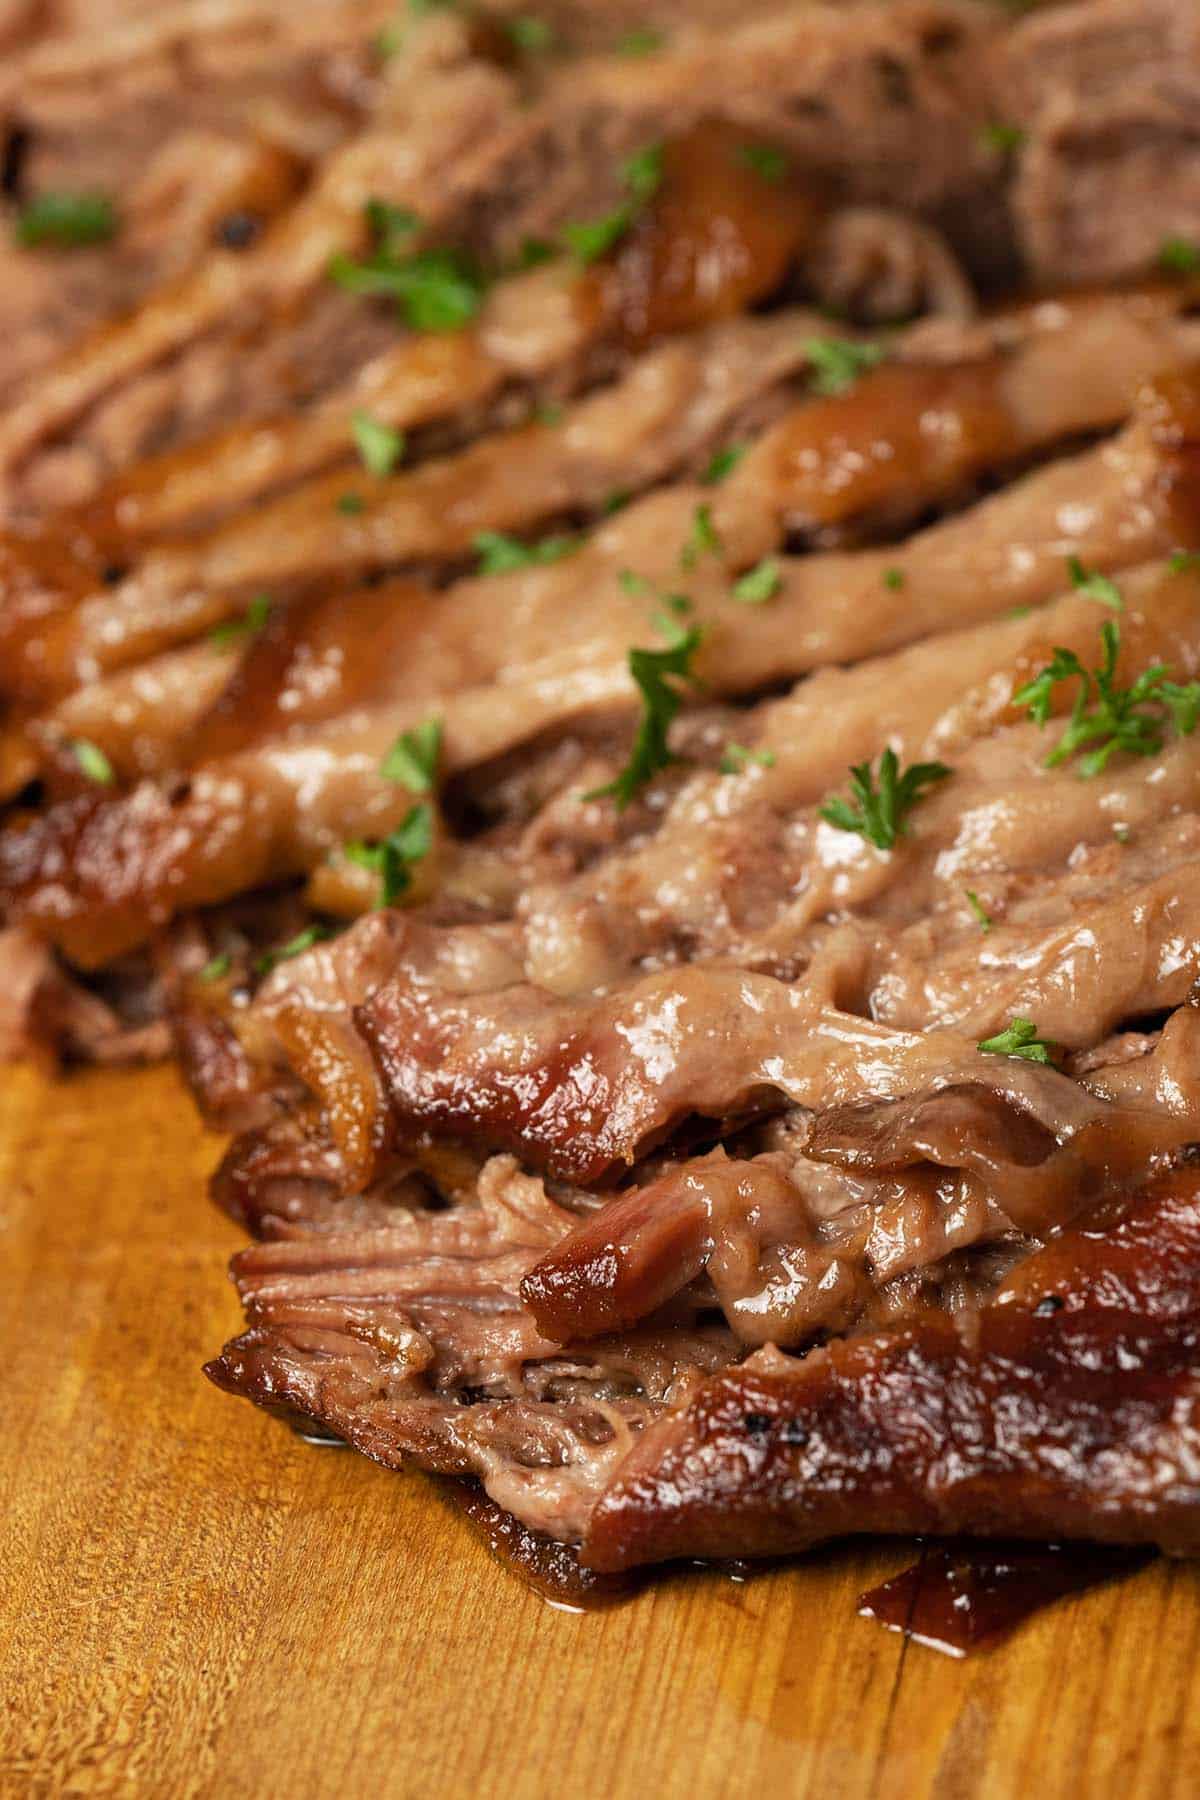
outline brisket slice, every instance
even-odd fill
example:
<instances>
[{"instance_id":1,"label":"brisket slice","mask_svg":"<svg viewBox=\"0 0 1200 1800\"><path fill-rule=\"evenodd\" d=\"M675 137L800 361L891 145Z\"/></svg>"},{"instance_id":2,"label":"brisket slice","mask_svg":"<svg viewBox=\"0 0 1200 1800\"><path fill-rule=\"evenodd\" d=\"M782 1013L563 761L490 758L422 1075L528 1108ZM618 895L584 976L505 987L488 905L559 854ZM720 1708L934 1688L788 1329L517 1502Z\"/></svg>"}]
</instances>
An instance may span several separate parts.
<instances>
[{"instance_id":1,"label":"brisket slice","mask_svg":"<svg viewBox=\"0 0 1200 1800\"><path fill-rule=\"evenodd\" d=\"M692 1400L649 1426L592 1513L581 1551L586 1564L605 1571L682 1557L783 1553L846 1534L906 1532L1156 1544L1174 1554L1200 1554L1200 1190L1190 1169L1149 1188L1111 1242L1100 1232L1073 1232L1022 1265L1007 1290L975 1319L930 1318L897 1332L835 1342L797 1362L768 1349L708 1382Z\"/></svg>"}]
</instances>

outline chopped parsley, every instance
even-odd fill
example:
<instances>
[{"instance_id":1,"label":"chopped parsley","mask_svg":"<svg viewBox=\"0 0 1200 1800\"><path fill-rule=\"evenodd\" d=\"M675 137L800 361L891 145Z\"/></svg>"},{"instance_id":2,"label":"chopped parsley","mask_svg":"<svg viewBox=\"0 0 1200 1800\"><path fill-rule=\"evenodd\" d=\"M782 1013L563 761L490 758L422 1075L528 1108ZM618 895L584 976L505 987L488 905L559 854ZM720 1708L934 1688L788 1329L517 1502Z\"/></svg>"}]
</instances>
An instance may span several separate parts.
<instances>
[{"instance_id":1,"label":"chopped parsley","mask_svg":"<svg viewBox=\"0 0 1200 1800\"><path fill-rule=\"evenodd\" d=\"M407 324L415 331L441 332L461 329L475 317L481 305L485 283L477 264L464 252L451 246L433 247L414 252L407 251L407 240L419 221L407 209L394 207L372 199L365 208L376 246L370 256L358 261L342 253L333 257L328 268L331 279L348 292L367 297L393 298Z\"/></svg>"},{"instance_id":2,"label":"chopped parsley","mask_svg":"<svg viewBox=\"0 0 1200 1800\"><path fill-rule=\"evenodd\" d=\"M1111 579L1099 572L1085 568L1077 556L1073 555L1068 558L1068 569L1074 590L1118 612L1124 611L1124 602L1118 587Z\"/></svg>"},{"instance_id":3,"label":"chopped parsley","mask_svg":"<svg viewBox=\"0 0 1200 1800\"><path fill-rule=\"evenodd\" d=\"M554 47L555 35L552 27L545 21L535 16L525 15L508 19L504 23L504 28L513 45L524 53L544 53Z\"/></svg>"},{"instance_id":4,"label":"chopped parsley","mask_svg":"<svg viewBox=\"0 0 1200 1800\"><path fill-rule=\"evenodd\" d=\"M688 614L692 609L692 599L685 593L662 590L645 577L626 567L619 572L618 581L623 590L632 597L643 598L656 598L661 606L678 617Z\"/></svg>"},{"instance_id":5,"label":"chopped parsley","mask_svg":"<svg viewBox=\"0 0 1200 1800\"><path fill-rule=\"evenodd\" d=\"M982 127L979 134L981 143L988 149L1002 155L1014 154L1024 146L1027 140L1027 132L1021 127L1010 122L992 121Z\"/></svg>"},{"instance_id":6,"label":"chopped parsley","mask_svg":"<svg viewBox=\"0 0 1200 1800\"><path fill-rule=\"evenodd\" d=\"M1117 622L1107 619L1100 629L1104 653L1100 667L1088 672L1074 652L1058 646L1048 666L1014 693L1014 704L1027 706L1031 719L1044 728L1051 715L1054 688L1063 681L1078 679L1080 685L1067 725L1058 743L1045 760L1048 766L1060 765L1087 744L1096 746L1080 759L1080 772L1085 778L1099 774L1117 751L1150 757L1162 751L1168 721L1180 735L1191 735L1200 719L1200 680L1182 686L1170 681L1168 665L1154 663L1124 689L1114 680L1121 639Z\"/></svg>"},{"instance_id":7,"label":"chopped parsley","mask_svg":"<svg viewBox=\"0 0 1200 1800\"><path fill-rule=\"evenodd\" d=\"M663 33L653 28L645 27L631 30L618 39L615 48L617 54L629 57L637 57L650 54L662 48L666 41Z\"/></svg>"},{"instance_id":8,"label":"chopped parsley","mask_svg":"<svg viewBox=\"0 0 1200 1800\"><path fill-rule=\"evenodd\" d=\"M116 233L118 225L117 213L112 200L102 193L83 191L57 191L40 194L21 207L15 218L14 233L17 244L27 248L49 246L60 248L85 247L110 241Z\"/></svg>"},{"instance_id":9,"label":"chopped parsley","mask_svg":"<svg viewBox=\"0 0 1200 1800\"><path fill-rule=\"evenodd\" d=\"M284 944L261 955L254 964L255 972L261 975L269 974L278 964L296 957L332 935L329 926L314 922Z\"/></svg>"},{"instance_id":10,"label":"chopped parsley","mask_svg":"<svg viewBox=\"0 0 1200 1800\"><path fill-rule=\"evenodd\" d=\"M892 591L900 591L905 585L906 577L901 569L893 566L884 571L882 576L883 586Z\"/></svg>"},{"instance_id":11,"label":"chopped parsley","mask_svg":"<svg viewBox=\"0 0 1200 1800\"><path fill-rule=\"evenodd\" d=\"M1164 272L1180 275L1192 275L1200 272L1200 245L1180 236L1171 236L1164 240L1160 248L1158 258L1159 266Z\"/></svg>"},{"instance_id":12,"label":"chopped parsley","mask_svg":"<svg viewBox=\"0 0 1200 1800\"><path fill-rule=\"evenodd\" d=\"M985 935L991 930L993 921L977 895L973 890L968 889L964 891L967 904L979 923L982 931Z\"/></svg>"},{"instance_id":13,"label":"chopped parsley","mask_svg":"<svg viewBox=\"0 0 1200 1800\"><path fill-rule=\"evenodd\" d=\"M443 725L440 717L430 717L412 730L403 732L397 739L381 763L381 772L385 779L403 785L411 792L418 795L430 792L435 784L442 740Z\"/></svg>"},{"instance_id":14,"label":"chopped parsley","mask_svg":"<svg viewBox=\"0 0 1200 1800\"><path fill-rule=\"evenodd\" d=\"M692 570L703 554L721 555L723 547L721 539L712 521L711 506L701 503L694 509L691 533L681 552L680 558L681 566L686 570Z\"/></svg>"},{"instance_id":15,"label":"chopped parsley","mask_svg":"<svg viewBox=\"0 0 1200 1800\"><path fill-rule=\"evenodd\" d=\"M1168 567L1170 573L1176 574L1195 569L1200 567L1200 553L1186 550L1179 550L1172 554L1169 560Z\"/></svg>"},{"instance_id":16,"label":"chopped parsley","mask_svg":"<svg viewBox=\"0 0 1200 1800\"><path fill-rule=\"evenodd\" d=\"M232 963L230 952L223 952L215 955L199 970L197 980L206 983L212 983L225 977L230 971Z\"/></svg>"},{"instance_id":17,"label":"chopped parsley","mask_svg":"<svg viewBox=\"0 0 1200 1800\"><path fill-rule=\"evenodd\" d=\"M229 647L258 634L266 627L272 607L270 596L264 593L254 597L240 617L224 621L212 628L209 634L209 641L216 647Z\"/></svg>"},{"instance_id":18,"label":"chopped parsley","mask_svg":"<svg viewBox=\"0 0 1200 1800\"><path fill-rule=\"evenodd\" d=\"M661 183L663 167L663 150L661 145L652 145L626 160L621 167L622 180L631 198L610 213L592 221L567 223L563 228L563 240L568 250L582 263L589 264L600 259L623 237L636 218L638 211L654 197Z\"/></svg>"},{"instance_id":19,"label":"chopped parsley","mask_svg":"<svg viewBox=\"0 0 1200 1800\"><path fill-rule=\"evenodd\" d=\"M403 431L391 427L362 410L356 410L352 416L351 425L355 443L364 465L372 475L381 478L390 475L404 454L406 440Z\"/></svg>"},{"instance_id":20,"label":"chopped parsley","mask_svg":"<svg viewBox=\"0 0 1200 1800\"><path fill-rule=\"evenodd\" d=\"M614 781L583 796L588 800L613 797L618 810L624 810L652 776L675 760L668 744L668 732L682 705L682 695L670 677L696 682L691 665L702 636L699 626L684 630L672 621L661 621L671 639L664 650L631 648L628 659L629 671L641 694L643 710L629 759Z\"/></svg>"},{"instance_id":21,"label":"chopped parsley","mask_svg":"<svg viewBox=\"0 0 1200 1800\"><path fill-rule=\"evenodd\" d=\"M818 338L806 339L803 348L812 366L811 388L815 393L825 396L840 395L853 387L861 375L878 365L885 358L885 347L877 342L858 342L834 337Z\"/></svg>"},{"instance_id":22,"label":"chopped parsley","mask_svg":"<svg viewBox=\"0 0 1200 1800\"><path fill-rule=\"evenodd\" d=\"M549 536L530 546L505 533L486 531L475 535L473 542L479 558L478 573L486 575L494 575L519 569L551 564L575 553L582 546L579 537L564 535Z\"/></svg>"},{"instance_id":23,"label":"chopped parsley","mask_svg":"<svg viewBox=\"0 0 1200 1800\"><path fill-rule=\"evenodd\" d=\"M348 516L357 516L365 510L366 503L364 497L359 493L350 491L340 495L336 503L336 509L340 514Z\"/></svg>"},{"instance_id":24,"label":"chopped parsley","mask_svg":"<svg viewBox=\"0 0 1200 1800\"><path fill-rule=\"evenodd\" d=\"M347 843L343 852L350 861L380 874L379 906L391 906L412 884L412 867L427 855L432 845L433 827L433 809L424 802L413 807L398 826L384 839L378 842L359 840Z\"/></svg>"},{"instance_id":25,"label":"chopped parsley","mask_svg":"<svg viewBox=\"0 0 1200 1800\"><path fill-rule=\"evenodd\" d=\"M1019 1057L1032 1062L1047 1065L1052 1064L1054 1045L1038 1038L1036 1025L1032 1021L1019 1017L1014 1017L1007 1028L998 1034L978 1043L978 1050L985 1053Z\"/></svg>"},{"instance_id":26,"label":"chopped parsley","mask_svg":"<svg viewBox=\"0 0 1200 1800\"><path fill-rule=\"evenodd\" d=\"M527 271L542 265L553 259L556 254L556 248L550 241L534 236L527 236L523 239L515 260L516 272Z\"/></svg>"},{"instance_id":27,"label":"chopped parsley","mask_svg":"<svg viewBox=\"0 0 1200 1800\"><path fill-rule=\"evenodd\" d=\"M766 557L733 584L732 593L735 600L743 604L758 605L770 601L779 591L782 584L782 576L777 558Z\"/></svg>"},{"instance_id":28,"label":"chopped parsley","mask_svg":"<svg viewBox=\"0 0 1200 1800\"><path fill-rule=\"evenodd\" d=\"M558 426L564 418L564 409L560 403L543 403L534 408L533 417L537 423L550 427Z\"/></svg>"},{"instance_id":29,"label":"chopped parsley","mask_svg":"<svg viewBox=\"0 0 1200 1800\"><path fill-rule=\"evenodd\" d=\"M744 144L737 147L735 154L738 162L768 182L778 184L789 171L789 159L784 152L773 146L758 144Z\"/></svg>"},{"instance_id":30,"label":"chopped parsley","mask_svg":"<svg viewBox=\"0 0 1200 1800\"><path fill-rule=\"evenodd\" d=\"M853 805L838 796L819 808L820 817L839 829L860 834L879 849L890 851L905 832L907 815L927 788L947 778L952 771L940 762L914 764L900 776L897 755L889 748L882 753L877 786L869 761L850 767L850 785Z\"/></svg>"},{"instance_id":31,"label":"chopped parsley","mask_svg":"<svg viewBox=\"0 0 1200 1800\"><path fill-rule=\"evenodd\" d=\"M719 763L719 769L722 774L729 775L740 773L750 766L773 767L776 762L775 754L769 750L755 751L735 742L730 742L725 748Z\"/></svg>"},{"instance_id":32,"label":"chopped parsley","mask_svg":"<svg viewBox=\"0 0 1200 1800\"><path fill-rule=\"evenodd\" d=\"M376 247L390 254L398 254L406 248L406 242L421 226L420 216L409 208L395 205L374 197L367 201L364 209L367 223Z\"/></svg>"},{"instance_id":33,"label":"chopped parsley","mask_svg":"<svg viewBox=\"0 0 1200 1800\"><path fill-rule=\"evenodd\" d=\"M700 479L704 485L717 485L727 477L743 458L748 447L744 444L728 446L716 452L702 473Z\"/></svg>"},{"instance_id":34,"label":"chopped parsley","mask_svg":"<svg viewBox=\"0 0 1200 1800\"><path fill-rule=\"evenodd\" d=\"M110 786L115 782L115 772L109 759L102 749L91 740L80 738L72 741L71 748L80 770L88 780L99 785Z\"/></svg>"}]
</instances>

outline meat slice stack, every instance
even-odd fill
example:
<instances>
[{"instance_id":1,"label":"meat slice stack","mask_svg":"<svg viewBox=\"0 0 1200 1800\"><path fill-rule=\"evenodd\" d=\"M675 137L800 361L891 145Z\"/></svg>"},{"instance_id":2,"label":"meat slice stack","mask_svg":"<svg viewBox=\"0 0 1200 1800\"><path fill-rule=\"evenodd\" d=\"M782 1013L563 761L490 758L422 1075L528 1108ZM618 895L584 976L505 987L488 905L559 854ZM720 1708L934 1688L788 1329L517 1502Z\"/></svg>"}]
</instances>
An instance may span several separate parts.
<instances>
[{"instance_id":1,"label":"meat slice stack","mask_svg":"<svg viewBox=\"0 0 1200 1800\"><path fill-rule=\"evenodd\" d=\"M40 190L145 168L109 244L13 249L0 461L0 884L5 1036L77 1060L146 1057L170 1038L206 1119L230 1138L213 1195L258 1240L233 1263L248 1326L207 1369L221 1387L338 1436L379 1461L475 1480L522 1534L604 1574L669 1559L782 1553L853 1532L958 1533L1200 1549L1200 332L1194 313L1196 37L1177 5L1060 4L1015 21L968 1L665 8L658 34L581 0L529 10L324 3L290 25L247 4L122 24L124 60L85 30L26 41L11 107L14 222ZM113 96L66 131L70 97L103 75ZM59 316L38 298L63 266L80 272ZM1150 168L1162 186L1153 237L1137 182ZM172 120L181 66L192 65L196 106Z\"/></svg>"}]
</instances>

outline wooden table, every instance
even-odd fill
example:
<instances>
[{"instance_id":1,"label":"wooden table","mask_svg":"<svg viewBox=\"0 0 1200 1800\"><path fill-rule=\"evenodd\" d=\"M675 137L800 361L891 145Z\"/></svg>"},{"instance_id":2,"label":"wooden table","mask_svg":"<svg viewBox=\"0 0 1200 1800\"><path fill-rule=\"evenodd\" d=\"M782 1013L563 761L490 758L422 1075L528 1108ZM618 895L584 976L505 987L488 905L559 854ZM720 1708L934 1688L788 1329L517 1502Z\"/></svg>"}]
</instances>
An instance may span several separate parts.
<instances>
[{"instance_id":1,"label":"wooden table","mask_svg":"<svg viewBox=\"0 0 1200 1800\"><path fill-rule=\"evenodd\" d=\"M239 1234L206 1203L202 1187L218 1146L201 1132L171 1070L93 1074L56 1085L25 1069L0 1071L0 1304L5 1382L0 1551L0 1793L6 1795L427 1796L763 1796L1000 1797L1195 1796L1200 1789L1200 1574L1160 1563L1130 1581L1058 1604L996 1652L960 1664L909 1644L854 1616L858 1591L912 1559L903 1546L844 1549L737 1585L715 1574L674 1577L611 1612L579 1616L554 1610L500 1570L426 1477L390 1475L345 1450L312 1448L275 1421L211 1388L198 1369L240 1322L222 1267Z\"/></svg>"}]
</instances>

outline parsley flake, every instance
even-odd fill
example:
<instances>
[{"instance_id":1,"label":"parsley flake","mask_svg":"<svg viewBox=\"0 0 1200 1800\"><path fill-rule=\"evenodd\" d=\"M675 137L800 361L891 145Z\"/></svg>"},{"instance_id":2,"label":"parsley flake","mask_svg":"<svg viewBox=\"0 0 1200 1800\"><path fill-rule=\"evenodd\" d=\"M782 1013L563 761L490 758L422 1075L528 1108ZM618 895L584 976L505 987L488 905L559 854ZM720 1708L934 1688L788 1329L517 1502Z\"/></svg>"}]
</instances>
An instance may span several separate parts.
<instances>
[{"instance_id":1,"label":"parsley flake","mask_svg":"<svg viewBox=\"0 0 1200 1800\"><path fill-rule=\"evenodd\" d=\"M1121 639L1117 622L1107 619L1100 629L1104 652L1100 667L1088 672L1074 652L1058 646L1049 664L1014 694L1015 704L1027 707L1031 718L1043 728L1051 716L1054 688L1061 682L1078 678L1080 685L1064 733L1045 760L1048 767L1059 765L1090 743L1097 746L1080 759L1080 774L1087 778L1101 773L1116 752L1153 757L1163 749L1168 720L1180 735L1191 735L1200 719L1200 680L1182 686L1170 681L1168 665L1152 664L1128 688L1119 688L1114 680Z\"/></svg>"},{"instance_id":2,"label":"parsley flake","mask_svg":"<svg viewBox=\"0 0 1200 1800\"><path fill-rule=\"evenodd\" d=\"M364 497L359 493L350 491L340 495L336 503L336 510L341 514L347 516L357 516L365 510L366 503Z\"/></svg>"},{"instance_id":3,"label":"parsley flake","mask_svg":"<svg viewBox=\"0 0 1200 1800\"><path fill-rule=\"evenodd\" d=\"M662 650L631 648L628 659L629 671L641 694L643 710L629 759L614 781L583 796L587 800L613 797L618 810L624 810L639 791L657 772L675 760L668 746L668 731L682 706L682 694L669 677L696 682L690 664L703 636L699 626L686 630L674 625L675 638Z\"/></svg>"},{"instance_id":4,"label":"parsley flake","mask_svg":"<svg viewBox=\"0 0 1200 1800\"><path fill-rule=\"evenodd\" d=\"M618 40L614 48L617 54L629 57L638 57L652 53L662 48L666 41L663 32L647 27L629 31Z\"/></svg>"},{"instance_id":5,"label":"parsley flake","mask_svg":"<svg viewBox=\"0 0 1200 1800\"><path fill-rule=\"evenodd\" d=\"M803 348L812 367L811 387L813 392L823 396L838 396L853 387L861 375L878 365L885 358L885 346L875 342L858 342L834 337L806 339Z\"/></svg>"},{"instance_id":6,"label":"parsley flake","mask_svg":"<svg viewBox=\"0 0 1200 1800\"><path fill-rule=\"evenodd\" d=\"M1117 585L1108 577L1098 571L1086 569L1077 556L1073 555L1067 558L1070 577L1074 590L1117 612L1124 611L1124 602Z\"/></svg>"},{"instance_id":7,"label":"parsley flake","mask_svg":"<svg viewBox=\"0 0 1200 1800\"><path fill-rule=\"evenodd\" d=\"M99 192L56 191L43 193L27 202L17 213L14 225L14 236L17 243L26 248L49 246L66 249L91 246L111 240L116 233L118 224L116 211L111 198Z\"/></svg>"},{"instance_id":8,"label":"parsley flake","mask_svg":"<svg viewBox=\"0 0 1200 1800\"><path fill-rule=\"evenodd\" d=\"M1014 154L1024 146L1027 140L1027 132L1021 127L1010 122L993 121L984 125L979 132L980 141L985 148L1002 155Z\"/></svg>"},{"instance_id":9,"label":"parsley flake","mask_svg":"<svg viewBox=\"0 0 1200 1800\"><path fill-rule=\"evenodd\" d=\"M717 485L725 479L739 463L746 453L748 445L730 445L716 452L702 473L700 479L704 485Z\"/></svg>"},{"instance_id":10,"label":"parsley flake","mask_svg":"<svg viewBox=\"0 0 1200 1800\"><path fill-rule=\"evenodd\" d=\"M99 785L110 786L115 783L115 772L109 759L102 749L89 739L79 738L72 741L71 748L80 770L88 780Z\"/></svg>"},{"instance_id":11,"label":"parsley flake","mask_svg":"<svg viewBox=\"0 0 1200 1800\"><path fill-rule=\"evenodd\" d=\"M744 144L737 147L735 154L738 162L769 183L778 184L788 172L789 160L786 154L776 147L762 144Z\"/></svg>"},{"instance_id":12,"label":"parsley flake","mask_svg":"<svg viewBox=\"0 0 1200 1800\"><path fill-rule=\"evenodd\" d=\"M730 742L725 748L719 763L719 770L722 774L731 775L743 772L748 766L774 767L777 759L774 753L767 750L755 751L735 742Z\"/></svg>"},{"instance_id":13,"label":"parsley flake","mask_svg":"<svg viewBox=\"0 0 1200 1800\"><path fill-rule=\"evenodd\" d=\"M1195 569L1200 567L1200 552L1180 550L1172 554L1169 560L1168 569L1171 574L1177 574Z\"/></svg>"},{"instance_id":14,"label":"parsley flake","mask_svg":"<svg viewBox=\"0 0 1200 1800\"><path fill-rule=\"evenodd\" d=\"M358 840L347 843L343 852L350 861L380 874L380 891L377 906L391 906L412 885L412 868L429 853L433 836L433 809L428 803L421 803L412 808L398 826L384 839L378 842Z\"/></svg>"},{"instance_id":15,"label":"parsley flake","mask_svg":"<svg viewBox=\"0 0 1200 1800\"><path fill-rule=\"evenodd\" d=\"M704 553L720 556L723 549L722 541L712 521L711 506L701 503L694 510L691 532L680 554L681 567L691 571Z\"/></svg>"},{"instance_id":16,"label":"parsley flake","mask_svg":"<svg viewBox=\"0 0 1200 1800\"><path fill-rule=\"evenodd\" d=\"M903 571L896 567L890 567L883 572L882 578L883 586L892 591L898 591L904 587L906 579Z\"/></svg>"},{"instance_id":17,"label":"parsley flake","mask_svg":"<svg viewBox=\"0 0 1200 1800\"><path fill-rule=\"evenodd\" d=\"M255 973L267 975L280 963L295 958L318 943L326 940L333 934L328 926L318 923L312 923L283 945L262 954L254 964Z\"/></svg>"},{"instance_id":18,"label":"parsley flake","mask_svg":"<svg viewBox=\"0 0 1200 1800\"><path fill-rule=\"evenodd\" d=\"M524 53L545 53L555 45L555 35L553 29L547 22L535 16L524 15L504 21L504 28L513 45Z\"/></svg>"},{"instance_id":19,"label":"parsley flake","mask_svg":"<svg viewBox=\"0 0 1200 1800\"><path fill-rule=\"evenodd\" d=\"M575 553L581 546L580 538L564 535L550 536L532 545L526 545L518 539L505 533L486 531L475 534L473 542L479 557L478 572L485 575L494 575L520 569L551 564Z\"/></svg>"},{"instance_id":20,"label":"parsley flake","mask_svg":"<svg viewBox=\"0 0 1200 1800\"><path fill-rule=\"evenodd\" d=\"M758 605L768 602L778 593L782 584L782 576L777 558L767 557L733 583L732 594L734 599L743 604Z\"/></svg>"},{"instance_id":21,"label":"parsley flake","mask_svg":"<svg viewBox=\"0 0 1200 1800\"><path fill-rule=\"evenodd\" d=\"M272 608L270 596L264 593L256 596L252 599L241 617L221 622L209 632L209 641L216 647L229 647L258 634L266 627Z\"/></svg>"},{"instance_id":22,"label":"parsley flake","mask_svg":"<svg viewBox=\"0 0 1200 1800\"><path fill-rule=\"evenodd\" d=\"M1158 258L1159 267L1165 272L1178 275L1192 275L1200 272L1200 245L1178 235L1166 238L1160 248Z\"/></svg>"},{"instance_id":23,"label":"parsley flake","mask_svg":"<svg viewBox=\"0 0 1200 1800\"><path fill-rule=\"evenodd\" d=\"M477 266L466 253L453 247L434 247L402 256L394 244L384 240L368 258L359 261L340 253L329 262L330 279L347 291L365 297L393 298L409 328L421 332L446 332L462 329L477 315L482 301L485 283Z\"/></svg>"},{"instance_id":24,"label":"parsley flake","mask_svg":"<svg viewBox=\"0 0 1200 1800\"><path fill-rule=\"evenodd\" d=\"M840 830L858 833L880 850L891 851L899 837L907 832L906 817L926 789L948 777L953 772L940 762L914 764L900 776L897 755L889 748L882 753L877 786L869 761L850 767L850 787L855 806L838 796L819 808L819 816Z\"/></svg>"},{"instance_id":25,"label":"parsley flake","mask_svg":"<svg viewBox=\"0 0 1200 1800\"><path fill-rule=\"evenodd\" d=\"M1032 1021L1019 1017L1014 1017L1006 1029L994 1036L978 1042L977 1048L983 1053L1012 1056L1045 1065L1052 1064L1054 1060L1052 1052L1056 1046L1038 1038L1036 1025Z\"/></svg>"},{"instance_id":26,"label":"parsley flake","mask_svg":"<svg viewBox=\"0 0 1200 1800\"><path fill-rule=\"evenodd\" d=\"M986 935L992 928L993 920L984 907L978 896L973 890L968 889L964 891L967 904L979 923L982 931Z\"/></svg>"},{"instance_id":27,"label":"parsley flake","mask_svg":"<svg viewBox=\"0 0 1200 1800\"><path fill-rule=\"evenodd\" d=\"M431 717L412 730L401 733L381 763L381 772L385 779L403 785L411 792L418 795L430 792L435 784L442 741L443 726L440 717Z\"/></svg>"},{"instance_id":28,"label":"parsley flake","mask_svg":"<svg viewBox=\"0 0 1200 1800\"><path fill-rule=\"evenodd\" d=\"M197 979L204 983L212 983L225 977L230 971L232 963L230 952L223 952L215 955L198 971Z\"/></svg>"},{"instance_id":29,"label":"parsley flake","mask_svg":"<svg viewBox=\"0 0 1200 1800\"><path fill-rule=\"evenodd\" d=\"M585 222L569 222L563 228L563 239L566 246L580 262L588 264L600 259L623 237L636 218L637 212L653 198L661 184L663 167L663 149L659 143L648 147L626 160L621 167L621 176L631 198L612 212L596 220Z\"/></svg>"},{"instance_id":30,"label":"parsley flake","mask_svg":"<svg viewBox=\"0 0 1200 1800\"><path fill-rule=\"evenodd\" d=\"M405 452L405 434L361 410L356 410L352 416L351 424L354 441L364 465L371 474L379 478L389 476Z\"/></svg>"}]
</instances>

